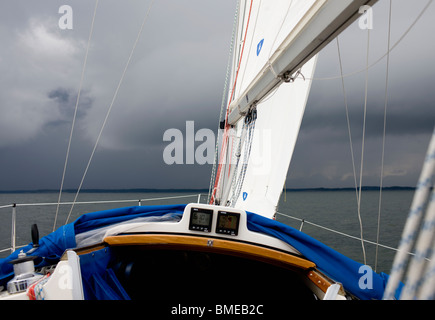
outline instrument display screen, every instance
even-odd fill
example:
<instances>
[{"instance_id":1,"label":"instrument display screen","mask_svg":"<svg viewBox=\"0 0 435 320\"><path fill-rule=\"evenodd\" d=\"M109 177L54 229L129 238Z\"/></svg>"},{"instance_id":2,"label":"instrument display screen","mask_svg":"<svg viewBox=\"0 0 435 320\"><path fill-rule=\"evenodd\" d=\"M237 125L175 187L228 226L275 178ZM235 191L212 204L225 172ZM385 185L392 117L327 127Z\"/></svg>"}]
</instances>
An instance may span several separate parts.
<instances>
[{"instance_id":1,"label":"instrument display screen","mask_svg":"<svg viewBox=\"0 0 435 320\"><path fill-rule=\"evenodd\" d=\"M198 208L191 208L191 212L189 225L189 229L191 230L207 232L211 232L212 220L213 214L213 210L202 209Z\"/></svg>"},{"instance_id":2,"label":"instrument display screen","mask_svg":"<svg viewBox=\"0 0 435 320\"><path fill-rule=\"evenodd\" d=\"M237 236L238 234L239 225L240 219L240 214L238 213L222 211L219 211L218 214L217 220L216 233L231 235Z\"/></svg>"}]
</instances>

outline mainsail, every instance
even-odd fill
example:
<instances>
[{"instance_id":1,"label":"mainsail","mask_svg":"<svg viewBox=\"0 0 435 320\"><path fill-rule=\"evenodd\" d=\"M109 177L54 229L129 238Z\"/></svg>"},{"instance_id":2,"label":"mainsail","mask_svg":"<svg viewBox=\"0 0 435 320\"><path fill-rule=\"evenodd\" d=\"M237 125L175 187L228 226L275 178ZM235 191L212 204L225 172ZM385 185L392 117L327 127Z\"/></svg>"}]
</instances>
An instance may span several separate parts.
<instances>
[{"instance_id":1,"label":"mainsail","mask_svg":"<svg viewBox=\"0 0 435 320\"><path fill-rule=\"evenodd\" d=\"M279 0L273 1L245 0L240 2L235 48L233 56L231 84L228 94L228 104L217 172L210 202L251 211L270 218L274 216L280 196L282 192L303 116L309 93L317 59L317 53L339 33L358 17L361 6L371 4L377 1L317 0Z\"/></svg>"}]
</instances>

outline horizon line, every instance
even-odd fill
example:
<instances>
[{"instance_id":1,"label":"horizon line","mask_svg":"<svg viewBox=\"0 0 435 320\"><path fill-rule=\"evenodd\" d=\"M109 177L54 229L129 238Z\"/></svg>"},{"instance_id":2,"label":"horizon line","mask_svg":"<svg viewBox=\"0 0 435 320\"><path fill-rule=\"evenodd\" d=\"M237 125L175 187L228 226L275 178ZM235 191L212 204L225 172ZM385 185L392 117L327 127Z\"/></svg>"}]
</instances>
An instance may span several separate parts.
<instances>
[{"instance_id":1,"label":"horizon line","mask_svg":"<svg viewBox=\"0 0 435 320\"><path fill-rule=\"evenodd\" d=\"M81 189L80 193L126 193L141 192L145 193L160 192L158 193L167 192L207 192L210 190L206 188L118 188L114 189L110 188L88 188L86 189ZM355 187L312 187L298 188L285 188L283 191L295 192L300 191L344 191L355 190ZM0 190L0 193L58 193L60 190L52 189L33 189L29 190ZM387 187L383 187L382 190L415 190L417 187L403 186L391 186ZM368 191L379 190L381 186L364 186L360 189L363 191ZM62 193L73 193L77 192L77 189L64 189Z\"/></svg>"}]
</instances>

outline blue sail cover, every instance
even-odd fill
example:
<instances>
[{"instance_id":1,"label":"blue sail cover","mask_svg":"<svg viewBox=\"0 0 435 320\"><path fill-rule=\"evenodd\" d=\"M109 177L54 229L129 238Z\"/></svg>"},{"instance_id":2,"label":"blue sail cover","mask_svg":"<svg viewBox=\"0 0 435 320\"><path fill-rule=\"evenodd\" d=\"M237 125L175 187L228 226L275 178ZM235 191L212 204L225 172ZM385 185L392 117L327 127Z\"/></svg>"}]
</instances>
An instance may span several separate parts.
<instances>
[{"instance_id":1,"label":"blue sail cover","mask_svg":"<svg viewBox=\"0 0 435 320\"><path fill-rule=\"evenodd\" d=\"M34 261L36 269L58 262L65 250L77 247L75 236L84 232L104 227L133 219L142 217L161 216L166 215L171 213L175 216L181 217L184 211L185 205L164 205L160 206L138 206L107 210L89 213L84 214L72 223L63 226L39 240L39 248L30 255L40 257ZM31 249L33 244L30 244L17 250L6 258L0 259L0 286L6 287L7 283L13 276L13 267L9 262L18 258L18 255L21 250L25 253ZM87 270L83 268L82 273L83 280L90 277L86 274ZM85 294L86 297L86 288L84 288Z\"/></svg>"},{"instance_id":2,"label":"blue sail cover","mask_svg":"<svg viewBox=\"0 0 435 320\"><path fill-rule=\"evenodd\" d=\"M317 240L285 224L257 215L253 213L247 212L247 222L249 230L263 233L277 238L289 244L303 254L305 258L315 263L317 268L337 282L341 283L346 290L358 298L365 300L369 300L373 299L378 300L382 299L385 288L388 281L388 275L384 273L378 274L374 272L371 274L366 274L366 268L360 268L365 266L353 260L334 250ZM395 296L397 300L400 296L400 292L403 286L399 286ZM372 275L372 286L365 282L365 277L369 278ZM365 285L360 285L361 280Z\"/></svg>"},{"instance_id":3,"label":"blue sail cover","mask_svg":"<svg viewBox=\"0 0 435 320\"><path fill-rule=\"evenodd\" d=\"M358 298L363 300L382 299L388 278L384 273L378 274L374 272L370 275L365 275L360 269L363 265L345 256L307 235L289 226L247 211L247 226L249 230L266 234L279 239L289 244L300 252L309 260L315 263L318 269L336 281L342 283L345 289ZM61 227L54 232L40 239L40 246L32 255L42 257L34 261L37 268L59 260L64 251L76 247L75 235L85 232L140 217L162 216L169 214L180 217L183 213L185 205L167 205L165 206L139 206L108 210L84 214L74 222ZM122 299L129 299L127 295L118 282L112 271L106 269L109 260L107 251L99 251L101 257L98 262L99 267L88 268L91 262L98 260L81 255L81 264L86 263L86 268L82 268L82 277L84 281L84 288L85 298ZM32 248L32 243L25 247L17 250L8 257L0 260L0 285L5 287L7 283L13 276L13 267L9 262L17 258L18 254L22 249L25 253ZM372 287L359 285L363 276L367 276L372 282ZM401 288L399 288L395 298L399 298ZM92 290L86 288L91 286Z\"/></svg>"}]
</instances>

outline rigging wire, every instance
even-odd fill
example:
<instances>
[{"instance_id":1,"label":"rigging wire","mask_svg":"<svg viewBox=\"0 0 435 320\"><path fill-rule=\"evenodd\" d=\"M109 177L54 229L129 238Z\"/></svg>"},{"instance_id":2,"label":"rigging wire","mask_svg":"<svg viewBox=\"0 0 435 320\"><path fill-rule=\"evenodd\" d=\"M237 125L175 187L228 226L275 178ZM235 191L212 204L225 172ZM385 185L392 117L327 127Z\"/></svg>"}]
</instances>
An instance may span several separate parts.
<instances>
[{"instance_id":1,"label":"rigging wire","mask_svg":"<svg viewBox=\"0 0 435 320\"><path fill-rule=\"evenodd\" d=\"M103 131L115 101L124 78L132 58L134 52L138 43L148 17L154 2L154 0L152 0L147 10L143 21L134 43L128 59L120 79L117 87L114 94L110 105L108 109L104 120L93 149L90 157L81 180L80 184L75 196L74 200L67 218L65 224L67 224L71 215L75 203L79 194L91 162L95 153L97 147Z\"/></svg>"},{"instance_id":2,"label":"rigging wire","mask_svg":"<svg viewBox=\"0 0 435 320\"><path fill-rule=\"evenodd\" d=\"M221 150L221 154L216 177L215 184L210 203L214 202L217 189L217 184L218 186L222 167L222 161L224 157L225 151L224 151L227 145L228 139L228 128L229 128L228 124L229 106L233 98L234 93L237 82L241 64L245 46L251 15L253 3L253 0L251 0L245 33L239 61L235 78L231 92L231 95L228 101L228 104L226 112L225 121L225 132L224 130L222 145Z\"/></svg>"},{"instance_id":3,"label":"rigging wire","mask_svg":"<svg viewBox=\"0 0 435 320\"><path fill-rule=\"evenodd\" d=\"M374 62L368 66L367 66L363 69L349 73L344 75L328 77L318 78L307 78L307 80L319 81L330 80L336 80L345 77L349 77L367 71L367 69L370 69L380 62L396 48L408 34L413 28L421 18L426 11L433 2L433 0L429 0L425 7L422 10L416 18L402 35L394 44L394 45L389 48L389 50Z\"/></svg>"},{"instance_id":4,"label":"rigging wire","mask_svg":"<svg viewBox=\"0 0 435 320\"><path fill-rule=\"evenodd\" d=\"M59 209L63 188L66 171L68 163L72 139L75 126L75 123L77 115L78 106L82 89L85 71L86 69L89 50L94 28L94 24L97 10L98 6L99 0L96 0L91 25L90 31L87 44L85 56L83 64L79 86L73 117L69 139L67 149L66 155L61 182L56 210L54 222L53 227L53 231L55 231Z\"/></svg>"},{"instance_id":5,"label":"rigging wire","mask_svg":"<svg viewBox=\"0 0 435 320\"><path fill-rule=\"evenodd\" d=\"M388 92L389 76L390 54L387 54L386 69L385 89L384 110L383 134L382 147L381 165L380 182L380 186L379 203L378 210L377 233L376 247L375 260L375 264L374 271L377 272L378 254L379 243L380 237L380 225L381 215L382 199L382 195L384 172L385 146L386 138L387 109L388 103ZM392 10L392 0L390 0L389 11L388 34L388 40L387 42L388 50L389 52L391 41L391 32Z\"/></svg>"},{"instance_id":6,"label":"rigging wire","mask_svg":"<svg viewBox=\"0 0 435 320\"><path fill-rule=\"evenodd\" d=\"M321 78L307 78L307 80L331 80L340 78L342 79L365 71L366 72L382 60L392 52L402 41L413 28L427 10L431 4L432 4L433 0L429 0L425 7L422 10L417 17L411 24L408 28L402 35L395 43L394 45L389 47L388 51L372 64L367 63L365 68L361 70L354 72L346 74L341 73L340 76ZM218 170L214 182L214 186L211 197L209 202L212 203L215 197L218 183L219 183L220 173L222 166L220 161L218 165ZM223 151L226 147L227 143L227 132L224 132L223 137L222 146L221 150ZM231 98L229 99L229 103L231 103L235 87L237 81L237 77L241 62L241 57L240 55L239 68L237 69L236 80L234 83L233 90L231 94ZM250 10L248 18L248 28L251 11ZM243 41L242 53L244 47L245 41ZM227 112L226 121L228 117L228 107ZM246 38L247 29L246 27L245 38ZM221 152L221 161L223 156ZM251 10L252 8L252 0L251 2ZM289 7L291 7L291 3Z\"/></svg>"},{"instance_id":7,"label":"rigging wire","mask_svg":"<svg viewBox=\"0 0 435 320\"><path fill-rule=\"evenodd\" d=\"M235 43L235 38L237 27L238 15L240 7L240 3L238 0L235 12L231 41L227 66L225 81L219 118L218 133L218 137L216 141L214 158L212 171L210 181L208 197L208 202L210 202L211 198L212 189L215 182L215 178L217 162L218 154L219 142L221 133L220 124L225 106L226 101L228 92L228 82L230 74L231 68L231 64L233 53L235 49L234 47Z\"/></svg>"},{"instance_id":8,"label":"rigging wire","mask_svg":"<svg viewBox=\"0 0 435 320\"><path fill-rule=\"evenodd\" d=\"M355 189L357 204L359 199L358 190L357 179L355 163L354 155L352 138L350 122L349 113L348 103L346 90L345 88L344 77L342 77L341 80L344 99L344 103L345 107L348 132L350 148L352 164L354 180ZM340 72L343 76L343 68L342 64L341 51L339 42L339 38L337 36L336 40L338 53Z\"/></svg>"},{"instance_id":9,"label":"rigging wire","mask_svg":"<svg viewBox=\"0 0 435 320\"><path fill-rule=\"evenodd\" d=\"M337 39L337 44L339 53L340 65L340 76L336 77L318 78L312 78L309 80L331 80L341 78L345 100L345 107L347 104L347 99L343 80L344 78L366 71L366 81L365 104L364 113L366 112L367 96L367 74L369 69L370 69L378 63L385 57L387 57L387 67L384 111L384 128L382 148L381 182L380 185L380 197L379 204L376 248L375 267L375 272L377 267L379 239L381 206L382 200L383 177L385 150L386 124L386 116L388 100L388 91L389 69L390 54L408 34L427 10L434 0L429 0L416 18L396 42L391 47L391 24L392 4L390 0L389 26L388 37L388 49L386 53L373 63L369 65L368 62L368 52L367 55L367 61L365 69L343 75L340 52L338 38ZM361 186L362 176L362 171L363 161L361 161L360 186L356 196L358 203L358 216L360 223L360 228L362 245L363 247L364 261L366 261L362 231L363 231L360 212L360 201L362 185ZM362 147L362 159L363 159L365 128L365 122L366 114L364 114L363 142ZM346 110L349 134L350 141L351 141L350 129L349 124L348 111ZM352 156L353 158L352 142L350 142ZM355 167L354 172L355 184L356 180ZM354 166L354 160L352 160L353 164Z\"/></svg>"},{"instance_id":10,"label":"rigging wire","mask_svg":"<svg viewBox=\"0 0 435 320\"><path fill-rule=\"evenodd\" d=\"M360 235L362 250L363 254L364 264L366 264L366 255L364 242L363 235L363 228L361 216L361 200L362 180L363 164L364 148L365 126L367 103L368 89L368 75L366 74L365 94L364 113L363 135L362 140L361 168L360 171L360 183L358 187L355 162L350 124L348 105L346 89L345 88L344 77L341 78L342 82L342 86L346 116L348 131L349 141L351 156L354 179L356 200L357 202L357 214L359 222L360 228ZM343 75L343 66L342 62L340 46L338 36L336 39L338 55L340 71L341 75ZM368 63L369 49L369 43L370 39L368 33L367 48L367 61Z\"/></svg>"},{"instance_id":11,"label":"rigging wire","mask_svg":"<svg viewBox=\"0 0 435 320\"><path fill-rule=\"evenodd\" d=\"M231 200L228 200L230 205L234 207L240 195L245 178L250 157L252 147L252 143L254 135L257 116L257 112L255 108L249 112L245 119L243 126L243 130L244 134L242 134L237 150L238 155L238 159L234 170L235 172L231 184L233 189L232 193ZM243 156L243 161L241 161L241 168L238 176L237 173L241 158L241 154L242 144L244 149Z\"/></svg>"},{"instance_id":12,"label":"rigging wire","mask_svg":"<svg viewBox=\"0 0 435 320\"><path fill-rule=\"evenodd\" d=\"M345 108L349 139L350 148L352 164L354 178L355 190L357 205L357 211L360 228L361 242L364 260L365 265L366 263L366 259L364 242L363 235L363 229L361 217L361 207L360 198L362 175L360 178L360 187L358 193L357 179L354 155L352 138L349 115L347 96L344 81L344 77L342 77L342 89L343 91ZM338 36L336 39L338 52L340 71L341 75L343 75L343 68L342 63L340 46ZM362 173L362 162L361 160L361 175Z\"/></svg>"},{"instance_id":13,"label":"rigging wire","mask_svg":"<svg viewBox=\"0 0 435 320\"><path fill-rule=\"evenodd\" d=\"M364 162L365 140L366 123L367 115L368 89L368 72L370 45L370 29L367 29L367 44L366 65L365 86L364 109L363 120L363 124L361 154L360 171L359 184L358 207L358 217L360 226L360 230L361 242L363 254L364 264L367 264L365 247L363 239L363 227L361 215L361 198L362 188L363 170Z\"/></svg>"},{"instance_id":14,"label":"rigging wire","mask_svg":"<svg viewBox=\"0 0 435 320\"><path fill-rule=\"evenodd\" d=\"M251 6L249 12L246 30L244 35L242 51L239 61L237 70L236 77L227 110L227 119L228 117L229 106L233 98L233 94L235 93L235 89L237 82L239 76L242 83L244 78L246 69L243 70L243 74L239 75L240 65L241 67L241 62L243 54L244 46L246 42L246 38L248 31L248 27L251 15L252 7L253 3L251 0ZM293 0L291 0L283 19L280 24L279 29L273 42L269 53L269 57L279 34L282 29L285 21L289 13L293 3ZM234 199L239 198L236 194L240 194L240 186L244 183L239 181L242 176L241 172L238 179L238 186L239 187L235 188L236 195L233 191L232 200L231 202L234 203ZM253 46L253 42L251 41L247 56L248 60ZM256 28L259 15L257 15L253 24L254 31ZM267 100L271 98L276 92L277 87L272 93L267 99ZM251 137L250 142L245 142L249 145L252 141L252 131L250 135ZM244 165L242 172L246 172L246 168L247 164ZM243 138L239 142L239 148L241 143L245 143ZM218 182L214 182L216 183L214 190L216 192ZM235 176L232 179L233 182L235 180ZM260 0L259 6L261 6L261 2ZM223 141L223 146L226 141ZM236 166L237 168L238 160ZM248 63L246 59L246 63ZM244 147L247 148L247 146ZM234 174L237 175L237 173Z\"/></svg>"}]
</instances>

